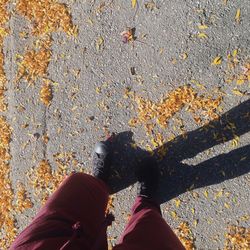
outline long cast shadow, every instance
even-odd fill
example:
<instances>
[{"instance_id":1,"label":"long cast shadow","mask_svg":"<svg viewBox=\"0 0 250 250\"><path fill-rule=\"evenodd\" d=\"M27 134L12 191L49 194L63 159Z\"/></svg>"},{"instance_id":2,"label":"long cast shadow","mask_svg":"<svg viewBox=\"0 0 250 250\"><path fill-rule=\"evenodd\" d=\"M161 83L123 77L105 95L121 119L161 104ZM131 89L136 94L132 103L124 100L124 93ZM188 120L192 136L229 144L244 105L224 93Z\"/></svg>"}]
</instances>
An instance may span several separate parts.
<instances>
[{"instance_id":1,"label":"long cast shadow","mask_svg":"<svg viewBox=\"0 0 250 250\"><path fill-rule=\"evenodd\" d=\"M159 199L161 203L165 202L174 198L181 194L194 189L220 183L226 180L238 177L247 173L250 171L250 145L234 150L227 154L222 154L205 161L197 165L193 166L188 165L180 163L175 163L178 165L172 165L169 168L171 172L169 175L166 173L162 176L160 186L159 195Z\"/></svg>"},{"instance_id":2,"label":"long cast shadow","mask_svg":"<svg viewBox=\"0 0 250 250\"><path fill-rule=\"evenodd\" d=\"M168 152L165 157L158 162L162 173L160 182L159 197L160 202L165 202L189 190L222 182L228 179L234 178L249 172L250 168L249 160L250 156L250 145L234 150L227 154L222 154L199 164L194 166L187 165L182 163L183 160L194 157L199 153L204 151L214 146L228 141L234 139L237 134L238 137L250 131L250 100L247 100L224 114L217 120L212 121L200 128L187 133L185 137L179 136L154 150L155 156L160 151L164 149ZM142 158L148 155L148 152L138 147L133 147L134 143L133 138L133 133L129 131L118 134L115 144L115 152L113 173L111 181L111 185L114 193L135 183L134 169Z\"/></svg>"}]
</instances>

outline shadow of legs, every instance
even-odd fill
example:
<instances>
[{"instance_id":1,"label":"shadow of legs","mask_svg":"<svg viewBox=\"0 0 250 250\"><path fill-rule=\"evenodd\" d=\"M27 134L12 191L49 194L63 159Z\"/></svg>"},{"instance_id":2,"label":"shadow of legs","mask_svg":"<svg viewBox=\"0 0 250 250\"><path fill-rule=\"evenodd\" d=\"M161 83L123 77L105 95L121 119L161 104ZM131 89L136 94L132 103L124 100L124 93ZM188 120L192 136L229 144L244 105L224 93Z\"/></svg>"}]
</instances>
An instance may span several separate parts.
<instances>
[{"instance_id":1,"label":"shadow of legs","mask_svg":"<svg viewBox=\"0 0 250 250\"><path fill-rule=\"evenodd\" d=\"M194 166L191 166L184 164L176 162L172 162L172 165L164 166L160 166L166 170L161 178L159 194L160 198L160 202L163 203L174 198L183 193L191 189L192 190L198 188L220 183L226 180L238 177L247 173L250 171L250 145L243 147L232 151L227 154L222 154Z\"/></svg>"},{"instance_id":2,"label":"shadow of legs","mask_svg":"<svg viewBox=\"0 0 250 250\"><path fill-rule=\"evenodd\" d=\"M208 160L196 166L191 166L180 163L185 159L191 158L204 151L216 145L233 139L235 135L240 136L250 131L250 100L247 100L224 114L217 120L212 121L199 129L189 132L185 138L180 136L158 148L154 150L155 155L163 147L167 149L167 154L165 158L158 163L163 174L160 183L159 197L161 202L167 201L185 192L191 188L193 189L222 182L222 181L240 176L250 171L249 159L250 151L250 146L246 146L235 150L227 154L223 154ZM134 143L133 138L133 133L128 130L117 135L114 144L115 152L110 185L114 193L126 188L130 185L135 183L135 179L134 172L140 159L150 155L148 152L138 147L133 147Z\"/></svg>"}]
</instances>

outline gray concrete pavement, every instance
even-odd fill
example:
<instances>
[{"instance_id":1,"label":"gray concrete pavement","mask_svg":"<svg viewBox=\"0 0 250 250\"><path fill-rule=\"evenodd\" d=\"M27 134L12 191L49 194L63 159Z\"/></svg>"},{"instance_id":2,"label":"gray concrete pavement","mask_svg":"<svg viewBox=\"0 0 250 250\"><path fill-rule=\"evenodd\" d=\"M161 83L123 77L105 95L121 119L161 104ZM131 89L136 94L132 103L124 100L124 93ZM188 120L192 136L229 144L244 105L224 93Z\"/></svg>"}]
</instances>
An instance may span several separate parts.
<instances>
[{"instance_id":1,"label":"gray concrete pavement","mask_svg":"<svg viewBox=\"0 0 250 250\"><path fill-rule=\"evenodd\" d=\"M55 156L57 153L74 152L78 168L83 168L86 173L91 171L91 153L95 142L105 137L106 130L118 133L133 130L133 140L143 148L151 142L141 125L131 129L128 123L130 119L137 116L137 106L133 98L124 98L127 87L137 95L158 102L162 96L180 86L190 84L200 94L216 96L216 89L224 93L220 111L221 115L249 99L249 81L237 86L236 80L229 83L225 81L230 76L240 74L245 70L241 68L250 60L250 6L248 0L234 1L211 0L203 1L154 1L157 5L151 10L146 8L144 4L150 1L138 1L137 11L131 7L130 1L107 1L102 9L98 8L103 1L65 1L72 15L73 23L78 26L79 34L76 38L69 37L63 32L52 32L52 58L48 70L48 78L56 82L53 86L53 98L50 107L43 106L39 98L41 80L30 86L22 79L18 85L13 82L17 74L16 54L24 54L26 46L30 45L34 37L19 39L19 32L31 30L31 23L16 14L11 17L10 26L12 33L5 41L6 65L6 74L10 82L8 90L8 120L13 129L11 148L11 176L14 188L18 180L25 184L31 196L33 191L26 176L31 167L36 167L44 157L48 159L52 167L56 168ZM249 217L249 202L250 198L249 185L249 171L245 171L242 175L232 178L222 178L218 183L211 181L209 185L182 192L172 200L164 199L162 206L163 216L172 228L176 228L183 220L189 223L197 249L223 249L228 225L250 226ZM217 143L196 155L183 160L184 164L200 166L206 161L243 147L245 151L236 151L249 159L249 147L250 135L248 126L234 145L231 139L223 143ZM133 180L125 188L114 195L114 213L117 220L109 230L110 242L114 244L123 230L136 194L136 186ZM40 202L33 197L34 207L17 216L19 230L25 227L40 206ZM185 132L195 130L202 126L195 123L190 114L183 110L175 115L183 120ZM133 43L123 44L120 33L128 27L136 27L136 39ZM239 63L236 68L228 70L229 60L227 54L237 49ZM172 119L167 129L160 131L168 138L179 135L179 130L174 130L174 123ZM234 166L240 168L240 163L219 159L219 164L231 164L230 172ZM223 58L220 65L210 65L218 55ZM234 21L237 9L241 10L240 23ZM42 139L44 133L48 134L50 140L46 145ZM96 44L101 36L104 40L98 49ZM68 173L74 169L73 165L68 164L67 169ZM185 184L177 182L172 184L178 187ZM207 29L200 29L198 25L207 25ZM131 75L131 67L135 68L135 75ZM42 136L34 140L35 132ZM162 193L167 194L163 184L161 188ZM234 91L239 90L241 94Z\"/></svg>"}]
</instances>

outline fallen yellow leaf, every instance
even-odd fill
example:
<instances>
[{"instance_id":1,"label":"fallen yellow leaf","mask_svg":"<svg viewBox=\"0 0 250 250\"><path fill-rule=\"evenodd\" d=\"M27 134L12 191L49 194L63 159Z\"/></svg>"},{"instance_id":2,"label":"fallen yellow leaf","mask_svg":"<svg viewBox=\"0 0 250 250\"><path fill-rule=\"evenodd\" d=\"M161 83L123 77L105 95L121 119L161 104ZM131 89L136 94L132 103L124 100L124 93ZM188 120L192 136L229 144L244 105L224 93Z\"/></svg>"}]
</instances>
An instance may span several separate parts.
<instances>
[{"instance_id":1,"label":"fallen yellow leaf","mask_svg":"<svg viewBox=\"0 0 250 250\"><path fill-rule=\"evenodd\" d=\"M212 222L210 219L207 219L207 223L210 225Z\"/></svg>"},{"instance_id":2,"label":"fallen yellow leaf","mask_svg":"<svg viewBox=\"0 0 250 250\"><path fill-rule=\"evenodd\" d=\"M0 28L0 36L4 37L8 35L8 33L6 29L1 27Z\"/></svg>"},{"instance_id":3,"label":"fallen yellow leaf","mask_svg":"<svg viewBox=\"0 0 250 250\"><path fill-rule=\"evenodd\" d=\"M135 8L137 4L137 0L131 0L132 4L132 8Z\"/></svg>"},{"instance_id":4,"label":"fallen yellow leaf","mask_svg":"<svg viewBox=\"0 0 250 250\"><path fill-rule=\"evenodd\" d=\"M171 211L171 215L174 219L175 218L177 217L177 213L175 211Z\"/></svg>"},{"instance_id":5,"label":"fallen yellow leaf","mask_svg":"<svg viewBox=\"0 0 250 250\"><path fill-rule=\"evenodd\" d=\"M238 49L233 50L233 54L232 52L233 57L236 57L238 53Z\"/></svg>"},{"instance_id":6,"label":"fallen yellow leaf","mask_svg":"<svg viewBox=\"0 0 250 250\"><path fill-rule=\"evenodd\" d=\"M128 123L130 127L136 127L136 126L138 122L139 121L135 118L131 118L133 119L130 119Z\"/></svg>"},{"instance_id":7,"label":"fallen yellow leaf","mask_svg":"<svg viewBox=\"0 0 250 250\"><path fill-rule=\"evenodd\" d=\"M207 34L206 34L202 32L198 34L198 38L199 38L203 39L208 38Z\"/></svg>"},{"instance_id":8,"label":"fallen yellow leaf","mask_svg":"<svg viewBox=\"0 0 250 250\"><path fill-rule=\"evenodd\" d=\"M101 93L101 88L100 87L96 87L96 93L99 94Z\"/></svg>"},{"instance_id":9,"label":"fallen yellow leaf","mask_svg":"<svg viewBox=\"0 0 250 250\"><path fill-rule=\"evenodd\" d=\"M231 78L228 78L226 79L225 80L226 83L230 83L235 79Z\"/></svg>"},{"instance_id":10,"label":"fallen yellow leaf","mask_svg":"<svg viewBox=\"0 0 250 250\"><path fill-rule=\"evenodd\" d=\"M214 197L215 199L219 198L223 195L223 191L222 190L218 192L217 192L215 196Z\"/></svg>"},{"instance_id":11,"label":"fallen yellow leaf","mask_svg":"<svg viewBox=\"0 0 250 250\"><path fill-rule=\"evenodd\" d=\"M179 208L181 201L178 199L173 200L175 201L175 204L177 208Z\"/></svg>"},{"instance_id":12,"label":"fallen yellow leaf","mask_svg":"<svg viewBox=\"0 0 250 250\"><path fill-rule=\"evenodd\" d=\"M238 144L240 139L237 135L234 135L234 138L231 143L232 147L237 147Z\"/></svg>"},{"instance_id":13,"label":"fallen yellow leaf","mask_svg":"<svg viewBox=\"0 0 250 250\"><path fill-rule=\"evenodd\" d=\"M156 139L152 138L151 141L152 144L155 148L159 146L159 144L154 140Z\"/></svg>"},{"instance_id":14,"label":"fallen yellow leaf","mask_svg":"<svg viewBox=\"0 0 250 250\"><path fill-rule=\"evenodd\" d=\"M186 52L182 54L182 58L183 60L187 59L188 55Z\"/></svg>"},{"instance_id":15,"label":"fallen yellow leaf","mask_svg":"<svg viewBox=\"0 0 250 250\"><path fill-rule=\"evenodd\" d=\"M236 81L237 84L240 85L244 83L245 81L245 77L243 76L239 76L239 77Z\"/></svg>"},{"instance_id":16,"label":"fallen yellow leaf","mask_svg":"<svg viewBox=\"0 0 250 250\"><path fill-rule=\"evenodd\" d=\"M222 57L220 56L218 56L213 60L212 65L220 65L222 61Z\"/></svg>"},{"instance_id":17,"label":"fallen yellow leaf","mask_svg":"<svg viewBox=\"0 0 250 250\"><path fill-rule=\"evenodd\" d=\"M198 223L198 220L196 218L193 222L194 226L196 227Z\"/></svg>"},{"instance_id":18,"label":"fallen yellow leaf","mask_svg":"<svg viewBox=\"0 0 250 250\"><path fill-rule=\"evenodd\" d=\"M208 26L206 25L198 25L198 27L200 30L204 30L208 28Z\"/></svg>"},{"instance_id":19,"label":"fallen yellow leaf","mask_svg":"<svg viewBox=\"0 0 250 250\"><path fill-rule=\"evenodd\" d=\"M206 189L204 192L204 195L207 199L208 197L208 191Z\"/></svg>"},{"instance_id":20,"label":"fallen yellow leaf","mask_svg":"<svg viewBox=\"0 0 250 250\"><path fill-rule=\"evenodd\" d=\"M241 217L240 220L244 221L248 221L250 218L250 216L249 215L245 215Z\"/></svg>"},{"instance_id":21,"label":"fallen yellow leaf","mask_svg":"<svg viewBox=\"0 0 250 250\"><path fill-rule=\"evenodd\" d=\"M239 9L237 9L235 17L235 20L238 24L240 22L241 10Z\"/></svg>"},{"instance_id":22,"label":"fallen yellow leaf","mask_svg":"<svg viewBox=\"0 0 250 250\"><path fill-rule=\"evenodd\" d=\"M193 79L190 81L190 82L194 83L197 87L201 89L205 89L205 86L198 81Z\"/></svg>"},{"instance_id":23,"label":"fallen yellow leaf","mask_svg":"<svg viewBox=\"0 0 250 250\"><path fill-rule=\"evenodd\" d=\"M137 149L137 147L136 143L130 143L130 144L133 149Z\"/></svg>"},{"instance_id":24,"label":"fallen yellow leaf","mask_svg":"<svg viewBox=\"0 0 250 250\"><path fill-rule=\"evenodd\" d=\"M101 36L97 39L96 44L96 50L99 51L103 45L104 44L104 40L102 36Z\"/></svg>"},{"instance_id":25,"label":"fallen yellow leaf","mask_svg":"<svg viewBox=\"0 0 250 250\"><path fill-rule=\"evenodd\" d=\"M242 92L236 89L233 89L232 91L235 95L242 96L244 95Z\"/></svg>"}]
</instances>

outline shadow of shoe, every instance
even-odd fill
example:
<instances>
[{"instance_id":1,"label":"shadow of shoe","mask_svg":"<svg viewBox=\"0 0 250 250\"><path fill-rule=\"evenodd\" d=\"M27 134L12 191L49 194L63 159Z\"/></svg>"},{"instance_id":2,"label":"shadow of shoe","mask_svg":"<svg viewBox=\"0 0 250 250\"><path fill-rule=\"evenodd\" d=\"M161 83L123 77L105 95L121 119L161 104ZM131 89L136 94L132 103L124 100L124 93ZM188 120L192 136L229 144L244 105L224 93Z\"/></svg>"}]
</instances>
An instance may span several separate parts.
<instances>
[{"instance_id":1,"label":"shadow of shoe","mask_svg":"<svg viewBox=\"0 0 250 250\"><path fill-rule=\"evenodd\" d=\"M136 182L135 173L135 169L140 160L150 154L147 151L135 146L135 143L133 139L133 133L130 131L126 131L115 135L113 142L114 154L111 173L111 176L109 184L111 188L113 193L115 193L135 183Z\"/></svg>"}]
</instances>

